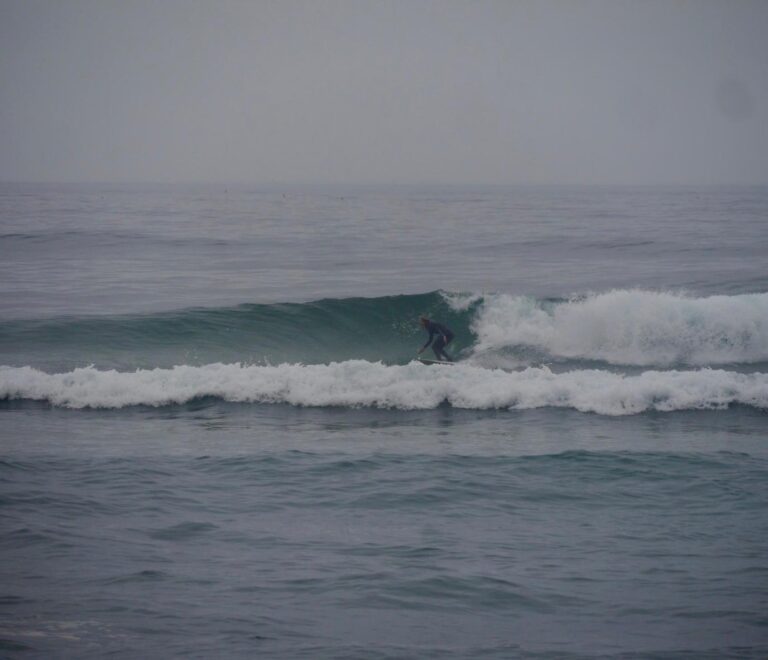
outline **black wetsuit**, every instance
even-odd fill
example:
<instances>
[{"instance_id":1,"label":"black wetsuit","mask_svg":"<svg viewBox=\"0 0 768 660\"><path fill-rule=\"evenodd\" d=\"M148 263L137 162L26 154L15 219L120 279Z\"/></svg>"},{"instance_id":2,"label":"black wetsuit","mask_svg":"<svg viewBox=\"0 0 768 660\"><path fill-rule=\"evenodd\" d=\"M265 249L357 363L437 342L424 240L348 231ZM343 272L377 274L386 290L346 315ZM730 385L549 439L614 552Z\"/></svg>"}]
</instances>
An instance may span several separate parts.
<instances>
[{"instance_id":1,"label":"black wetsuit","mask_svg":"<svg viewBox=\"0 0 768 660\"><path fill-rule=\"evenodd\" d=\"M454 336L451 330L445 326L439 323L431 321L427 321L425 328L429 333L429 337L426 343L422 348L424 351L432 342L432 348L435 355L438 360L453 361L451 357L443 350L446 345L451 342Z\"/></svg>"}]
</instances>

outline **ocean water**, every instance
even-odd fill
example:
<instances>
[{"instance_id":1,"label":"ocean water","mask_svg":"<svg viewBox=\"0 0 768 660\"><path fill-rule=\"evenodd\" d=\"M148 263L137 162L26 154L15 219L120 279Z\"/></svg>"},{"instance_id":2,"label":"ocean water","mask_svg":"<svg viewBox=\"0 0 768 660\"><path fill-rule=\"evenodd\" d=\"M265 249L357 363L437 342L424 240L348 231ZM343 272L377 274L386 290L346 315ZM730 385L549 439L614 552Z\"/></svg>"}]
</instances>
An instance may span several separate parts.
<instances>
[{"instance_id":1,"label":"ocean water","mask_svg":"<svg viewBox=\"0 0 768 660\"><path fill-rule=\"evenodd\" d=\"M0 200L0 656L12 658L622 658L768 658L768 187L296 187L1 184ZM455 330L455 366L424 366L413 359L425 336L416 323L419 314L429 314Z\"/></svg>"}]
</instances>

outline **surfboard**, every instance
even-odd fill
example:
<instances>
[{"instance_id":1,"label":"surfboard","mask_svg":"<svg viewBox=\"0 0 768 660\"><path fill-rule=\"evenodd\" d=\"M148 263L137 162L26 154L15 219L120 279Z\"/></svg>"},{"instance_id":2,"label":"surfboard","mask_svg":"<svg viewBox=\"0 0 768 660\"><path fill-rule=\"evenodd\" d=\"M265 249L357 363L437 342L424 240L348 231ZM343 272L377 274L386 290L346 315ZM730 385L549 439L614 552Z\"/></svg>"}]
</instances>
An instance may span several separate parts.
<instances>
[{"instance_id":1,"label":"surfboard","mask_svg":"<svg viewBox=\"0 0 768 660\"><path fill-rule=\"evenodd\" d=\"M418 358L419 362L425 365L450 365L454 364L453 362L424 359Z\"/></svg>"}]
</instances>

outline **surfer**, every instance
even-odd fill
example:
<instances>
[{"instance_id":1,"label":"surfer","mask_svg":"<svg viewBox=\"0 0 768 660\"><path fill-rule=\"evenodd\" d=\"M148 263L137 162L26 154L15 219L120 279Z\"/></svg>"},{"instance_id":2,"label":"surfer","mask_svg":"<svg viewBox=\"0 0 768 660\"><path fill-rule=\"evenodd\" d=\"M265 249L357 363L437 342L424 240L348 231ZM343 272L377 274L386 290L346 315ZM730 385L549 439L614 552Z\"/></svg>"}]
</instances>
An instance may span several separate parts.
<instances>
[{"instance_id":1,"label":"surfer","mask_svg":"<svg viewBox=\"0 0 768 660\"><path fill-rule=\"evenodd\" d=\"M419 319L420 324L429 334L428 340L418 352L419 355L431 344L434 353L438 361L444 361L453 362L452 358L444 351L444 347L451 342L454 336L452 331L444 325L431 320L425 316L421 316Z\"/></svg>"}]
</instances>

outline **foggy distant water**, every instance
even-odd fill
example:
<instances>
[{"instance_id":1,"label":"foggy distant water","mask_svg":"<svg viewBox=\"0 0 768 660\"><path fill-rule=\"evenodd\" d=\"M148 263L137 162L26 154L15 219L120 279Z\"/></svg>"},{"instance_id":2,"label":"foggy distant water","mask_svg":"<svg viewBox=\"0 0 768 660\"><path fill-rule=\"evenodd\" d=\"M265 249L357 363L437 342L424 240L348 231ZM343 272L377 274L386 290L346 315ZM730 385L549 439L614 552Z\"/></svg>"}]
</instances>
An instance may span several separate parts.
<instances>
[{"instance_id":1,"label":"foggy distant water","mask_svg":"<svg viewBox=\"0 0 768 660\"><path fill-rule=\"evenodd\" d=\"M685 289L697 294L764 292L768 286L766 226L768 187L434 187L315 187L260 188L228 186L53 186L1 184L2 242L0 244L0 275L5 283L0 312L6 317L26 318L44 315L124 313L251 302L307 301L327 297L371 296L430 291L497 292L548 297L619 288Z\"/></svg>"},{"instance_id":2,"label":"foggy distant water","mask_svg":"<svg viewBox=\"0 0 768 660\"><path fill-rule=\"evenodd\" d=\"M308 187L50 185L4 184L0 186L0 585L0 653L8 657L521 658L764 658L768 653L768 444L768 188L755 187ZM412 360L425 339L415 320L426 312L453 328L455 366L425 367Z\"/></svg>"}]
</instances>

